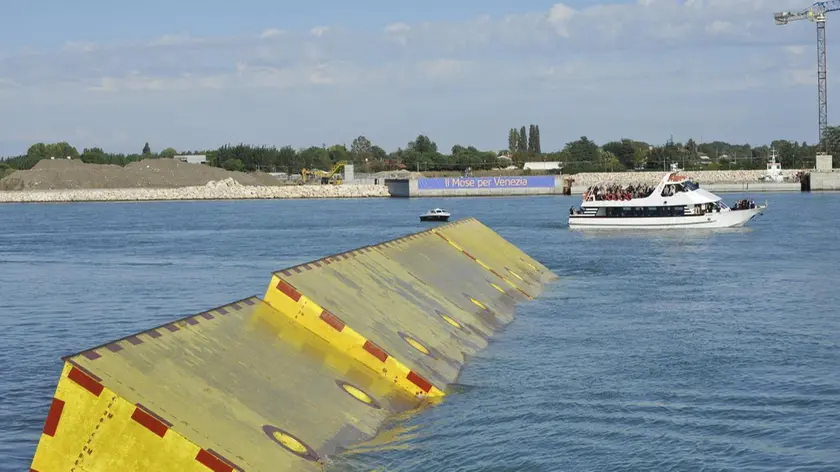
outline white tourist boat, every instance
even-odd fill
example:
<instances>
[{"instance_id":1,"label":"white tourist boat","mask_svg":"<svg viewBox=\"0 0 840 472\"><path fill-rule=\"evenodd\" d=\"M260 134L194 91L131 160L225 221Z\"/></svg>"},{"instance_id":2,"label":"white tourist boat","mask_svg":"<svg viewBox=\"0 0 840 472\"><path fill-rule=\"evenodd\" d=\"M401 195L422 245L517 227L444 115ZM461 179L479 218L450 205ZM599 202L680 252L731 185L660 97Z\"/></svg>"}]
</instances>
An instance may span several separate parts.
<instances>
[{"instance_id":1,"label":"white tourist boat","mask_svg":"<svg viewBox=\"0 0 840 472\"><path fill-rule=\"evenodd\" d=\"M652 229L681 228L725 228L742 226L764 211L768 204L758 205L749 200L739 200L734 207L727 206L720 197L703 189L678 171L671 171L666 173L656 186L642 185L628 186L615 183L601 182L589 188L584 194L580 208L570 208L569 228Z\"/></svg>"}]
</instances>

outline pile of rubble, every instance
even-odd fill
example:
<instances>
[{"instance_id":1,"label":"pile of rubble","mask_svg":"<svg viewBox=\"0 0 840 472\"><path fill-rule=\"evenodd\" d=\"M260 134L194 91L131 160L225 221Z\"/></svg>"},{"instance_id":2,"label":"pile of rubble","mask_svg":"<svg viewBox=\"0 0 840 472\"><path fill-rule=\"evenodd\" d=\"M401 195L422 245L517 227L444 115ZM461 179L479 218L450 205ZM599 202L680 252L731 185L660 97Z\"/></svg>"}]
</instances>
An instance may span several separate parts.
<instances>
[{"instance_id":1,"label":"pile of rubble","mask_svg":"<svg viewBox=\"0 0 840 472\"><path fill-rule=\"evenodd\" d=\"M201 164L189 164L176 159L159 158L161 159L146 159L130 163L124 167L116 165L86 164L79 160L42 160L30 170L17 171L0 180L0 190L44 190L67 189L116 189L139 188L172 188L202 186L212 182L232 180L244 186L279 186L285 184L269 174L234 172Z\"/></svg>"}]
</instances>

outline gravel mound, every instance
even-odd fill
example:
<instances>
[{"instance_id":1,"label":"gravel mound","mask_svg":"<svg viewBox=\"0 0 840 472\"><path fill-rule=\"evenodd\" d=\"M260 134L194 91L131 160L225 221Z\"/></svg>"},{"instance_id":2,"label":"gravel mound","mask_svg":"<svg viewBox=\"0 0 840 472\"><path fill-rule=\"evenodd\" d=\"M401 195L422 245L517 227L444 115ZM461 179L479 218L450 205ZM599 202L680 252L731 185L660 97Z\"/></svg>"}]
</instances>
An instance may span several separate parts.
<instances>
[{"instance_id":1,"label":"gravel mound","mask_svg":"<svg viewBox=\"0 0 840 472\"><path fill-rule=\"evenodd\" d=\"M424 174L417 172L413 172L406 170L394 170L392 171L383 171L371 174L370 173L370 177L384 179L412 179L423 178Z\"/></svg>"},{"instance_id":2,"label":"gravel mound","mask_svg":"<svg viewBox=\"0 0 840 472\"><path fill-rule=\"evenodd\" d=\"M17 171L0 180L0 190L46 190L69 189L120 189L143 188L174 188L204 186L211 182L227 181L229 179L243 186L279 186L284 184L269 174L234 172L201 164L192 164L173 159L161 158L159 159L146 159L128 164L124 167L113 165L87 164L77 160L42 160L30 170Z\"/></svg>"}]
</instances>

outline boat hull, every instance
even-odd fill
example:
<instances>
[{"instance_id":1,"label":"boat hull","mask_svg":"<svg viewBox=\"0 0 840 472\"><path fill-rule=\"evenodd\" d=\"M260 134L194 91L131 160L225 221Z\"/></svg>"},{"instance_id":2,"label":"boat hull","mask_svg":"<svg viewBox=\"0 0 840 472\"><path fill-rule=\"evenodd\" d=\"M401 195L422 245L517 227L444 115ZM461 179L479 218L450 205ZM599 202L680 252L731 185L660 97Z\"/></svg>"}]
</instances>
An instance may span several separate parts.
<instances>
[{"instance_id":1,"label":"boat hull","mask_svg":"<svg viewBox=\"0 0 840 472\"><path fill-rule=\"evenodd\" d=\"M604 229L658 229L727 228L740 227L745 225L758 215L763 213L765 207L757 207L751 209L737 210L709 213L697 216L653 217L614 217L610 218L579 215L569 216L569 229L587 229L591 228Z\"/></svg>"},{"instance_id":2,"label":"boat hull","mask_svg":"<svg viewBox=\"0 0 840 472\"><path fill-rule=\"evenodd\" d=\"M449 220L450 216L448 215L428 215L430 216L423 215L425 216L420 216L420 220L423 221L440 221L445 222Z\"/></svg>"}]
</instances>

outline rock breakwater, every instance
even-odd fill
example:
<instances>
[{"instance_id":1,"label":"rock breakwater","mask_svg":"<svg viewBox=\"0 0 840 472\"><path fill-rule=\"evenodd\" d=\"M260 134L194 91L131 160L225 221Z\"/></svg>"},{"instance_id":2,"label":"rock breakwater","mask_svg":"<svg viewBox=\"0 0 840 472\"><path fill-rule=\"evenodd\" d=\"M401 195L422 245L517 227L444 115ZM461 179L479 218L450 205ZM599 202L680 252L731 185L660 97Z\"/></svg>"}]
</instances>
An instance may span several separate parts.
<instances>
[{"instance_id":1,"label":"rock breakwater","mask_svg":"<svg viewBox=\"0 0 840 472\"><path fill-rule=\"evenodd\" d=\"M612 173L581 173L570 176L575 179L574 186L587 187L603 181L608 181L626 184L654 184L659 182L663 176L665 172L616 172ZM680 173L701 184L735 184L759 182L761 176L765 174L765 170L722 170L718 171L683 171ZM795 176L800 169L788 169L781 172L787 181L794 182Z\"/></svg>"},{"instance_id":2,"label":"rock breakwater","mask_svg":"<svg viewBox=\"0 0 840 472\"><path fill-rule=\"evenodd\" d=\"M0 191L0 203L43 203L142 201L205 200L285 199L324 198L359 198L390 197L386 186L378 185L312 185L278 186L257 186L243 185L230 178L219 181L210 181L207 185L171 188L83 189Z\"/></svg>"}]
</instances>

